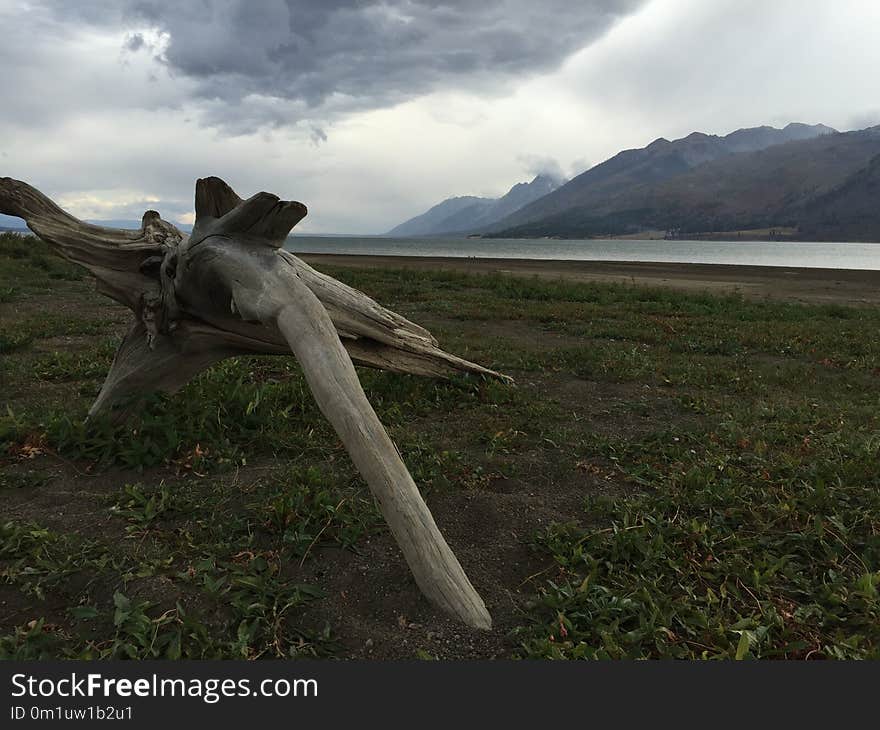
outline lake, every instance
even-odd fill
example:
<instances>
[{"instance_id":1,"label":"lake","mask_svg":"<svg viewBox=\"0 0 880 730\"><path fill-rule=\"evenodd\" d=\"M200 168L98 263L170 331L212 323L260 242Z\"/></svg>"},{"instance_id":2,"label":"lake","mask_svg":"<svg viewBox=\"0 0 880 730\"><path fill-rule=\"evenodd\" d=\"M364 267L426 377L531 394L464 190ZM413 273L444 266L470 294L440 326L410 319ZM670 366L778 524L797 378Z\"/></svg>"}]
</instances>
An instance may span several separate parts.
<instances>
[{"instance_id":1,"label":"lake","mask_svg":"<svg viewBox=\"0 0 880 730\"><path fill-rule=\"evenodd\" d=\"M633 261L665 263L735 264L761 266L880 270L880 244L866 243L719 241L615 240L590 239L586 240L500 239L340 237L295 236L285 246L293 252L362 255L561 260Z\"/></svg>"}]
</instances>

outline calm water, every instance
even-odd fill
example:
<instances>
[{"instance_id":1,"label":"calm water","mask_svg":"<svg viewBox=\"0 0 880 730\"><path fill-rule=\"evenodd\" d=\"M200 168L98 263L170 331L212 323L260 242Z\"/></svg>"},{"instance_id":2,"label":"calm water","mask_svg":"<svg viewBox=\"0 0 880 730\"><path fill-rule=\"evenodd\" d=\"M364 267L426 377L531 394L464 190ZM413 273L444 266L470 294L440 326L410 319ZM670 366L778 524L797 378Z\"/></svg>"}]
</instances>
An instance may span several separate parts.
<instances>
[{"instance_id":1,"label":"calm water","mask_svg":"<svg viewBox=\"0 0 880 730\"><path fill-rule=\"evenodd\" d=\"M293 252L401 256L419 256L538 259L555 260L586 260L727 264L790 267L861 269L880 270L880 244L861 243L702 241L582 240L456 239L325 237L294 236L286 245Z\"/></svg>"}]
</instances>

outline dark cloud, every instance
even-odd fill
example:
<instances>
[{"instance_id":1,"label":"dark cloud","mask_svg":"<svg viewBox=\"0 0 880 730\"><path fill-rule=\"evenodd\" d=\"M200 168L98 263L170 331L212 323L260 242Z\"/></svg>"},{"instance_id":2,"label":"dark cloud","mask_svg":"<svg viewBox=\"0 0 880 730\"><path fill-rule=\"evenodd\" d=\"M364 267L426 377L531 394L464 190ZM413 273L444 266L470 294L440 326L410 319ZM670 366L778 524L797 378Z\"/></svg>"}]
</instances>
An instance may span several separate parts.
<instances>
[{"instance_id":1,"label":"dark cloud","mask_svg":"<svg viewBox=\"0 0 880 730\"><path fill-rule=\"evenodd\" d=\"M134 0L112 3L93 1L70 3L49 0L49 6L57 16L127 30L125 48L133 52L147 45L142 31L159 31L167 41L159 58L173 74L195 80L197 96L235 106L254 96L276 98L292 104L267 110L265 103L233 110L233 127L246 115L259 123L289 123L291 114L324 118L349 110L381 107L444 88L492 90L509 81L546 71L605 32L617 18L636 9L644 0L542 0L486 0L482 2L417 0L318 0L311 2L296 0L226 0L195 2L172 0Z\"/></svg>"},{"instance_id":2,"label":"dark cloud","mask_svg":"<svg viewBox=\"0 0 880 730\"><path fill-rule=\"evenodd\" d=\"M136 52L146 45L145 39L142 33L132 33L127 35L123 43L124 50L131 52Z\"/></svg>"}]
</instances>

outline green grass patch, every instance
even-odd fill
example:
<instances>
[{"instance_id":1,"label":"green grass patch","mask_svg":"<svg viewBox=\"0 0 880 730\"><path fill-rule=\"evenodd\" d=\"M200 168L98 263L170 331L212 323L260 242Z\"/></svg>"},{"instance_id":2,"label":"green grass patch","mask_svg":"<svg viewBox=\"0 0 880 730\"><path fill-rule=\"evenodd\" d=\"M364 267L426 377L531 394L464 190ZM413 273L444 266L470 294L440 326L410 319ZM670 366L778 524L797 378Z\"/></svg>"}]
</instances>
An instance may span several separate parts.
<instances>
[{"instance_id":1,"label":"green grass patch","mask_svg":"<svg viewBox=\"0 0 880 730\"><path fill-rule=\"evenodd\" d=\"M81 282L84 278L84 270L80 267L68 262L57 255L47 243L32 235L22 235L6 232L0 232L0 301L17 301L29 294L49 292L61 282Z\"/></svg>"},{"instance_id":2,"label":"green grass patch","mask_svg":"<svg viewBox=\"0 0 880 730\"><path fill-rule=\"evenodd\" d=\"M640 442L609 444L604 451L648 492L618 500L590 500L582 517L591 525L555 524L534 537L536 549L552 559L558 574L542 588L532 625L519 631L525 656L563 658L877 658L880 654L880 495L877 489L877 462L880 434L836 434L808 435L755 428L743 431L728 424L728 432L697 435L662 433Z\"/></svg>"}]
</instances>

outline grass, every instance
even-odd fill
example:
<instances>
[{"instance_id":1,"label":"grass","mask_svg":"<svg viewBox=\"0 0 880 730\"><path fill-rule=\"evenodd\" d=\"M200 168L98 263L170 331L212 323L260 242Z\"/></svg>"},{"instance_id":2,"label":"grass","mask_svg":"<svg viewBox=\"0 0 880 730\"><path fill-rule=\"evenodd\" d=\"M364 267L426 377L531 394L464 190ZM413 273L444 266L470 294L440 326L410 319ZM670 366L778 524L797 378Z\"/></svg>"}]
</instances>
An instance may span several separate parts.
<instances>
[{"instance_id":1,"label":"grass","mask_svg":"<svg viewBox=\"0 0 880 730\"><path fill-rule=\"evenodd\" d=\"M0 657L248 658L306 656L513 656L526 658L880 658L880 434L878 396L880 312L872 308L801 304L632 287L414 271L342 270L329 272L430 328L448 350L516 376L517 388L466 378L443 382L361 370L362 383L447 535L495 615L496 631L469 644L418 596L369 493L315 406L292 358L229 359L199 376L174 396L152 396L125 426L83 421L125 327L126 314L92 294L87 281L35 239L0 236L0 592Z\"/></svg>"},{"instance_id":2,"label":"grass","mask_svg":"<svg viewBox=\"0 0 880 730\"><path fill-rule=\"evenodd\" d=\"M813 439L797 453L770 454L759 430L719 434L707 444L685 435L607 446L624 470L651 490L618 503L591 499L585 505L585 515L605 528L555 524L535 536L535 548L552 557L559 574L542 589L536 613L544 620L520 631L528 655L561 658L801 658L812 656L846 659L877 657L877 626L880 619L878 514L880 499L875 478L878 443L875 437Z\"/></svg>"}]
</instances>

